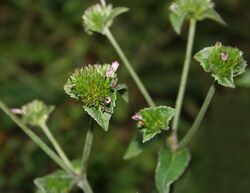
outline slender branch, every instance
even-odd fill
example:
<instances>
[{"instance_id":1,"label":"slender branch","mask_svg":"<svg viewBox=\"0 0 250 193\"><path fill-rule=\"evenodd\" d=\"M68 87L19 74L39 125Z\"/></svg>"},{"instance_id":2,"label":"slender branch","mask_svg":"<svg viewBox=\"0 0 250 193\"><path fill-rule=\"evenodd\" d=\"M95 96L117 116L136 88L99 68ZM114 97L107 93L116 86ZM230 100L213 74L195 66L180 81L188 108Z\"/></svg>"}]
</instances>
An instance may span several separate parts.
<instances>
[{"instance_id":1,"label":"slender branch","mask_svg":"<svg viewBox=\"0 0 250 193\"><path fill-rule=\"evenodd\" d=\"M0 100L0 107L7 116L21 128L23 132L27 134L45 153L56 163L64 170L70 174L74 175L75 177L74 171L73 171L62 161L60 157L55 154L53 150L48 146L32 131L19 120L19 118L14 115L4 103Z\"/></svg>"},{"instance_id":2,"label":"slender branch","mask_svg":"<svg viewBox=\"0 0 250 193\"><path fill-rule=\"evenodd\" d=\"M176 102L176 114L173 121L172 129L175 131L177 131L180 117L183 101L184 96L186 88L187 81L189 72L191 58L193 47L194 40L196 27L196 20L192 19L190 19L190 23L188 39L186 53L183 69L178 94Z\"/></svg>"},{"instance_id":3,"label":"slender branch","mask_svg":"<svg viewBox=\"0 0 250 193\"><path fill-rule=\"evenodd\" d=\"M87 166L91 150L92 146L93 138L93 120L94 119L90 118L89 126L87 132L84 146L82 158L81 167L81 173L83 174L87 172Z\"/></svg>"},{"instance_id":4,"label":"slender branch","mask_svg":"<svg viewBox=\"0 0 250 193\"><path fill-rule=\"evenodd\" d=\"M53 135L46 124L43 124L40 126L43 131L50 141L51 143L54 147L58 154L67 166L72 170L74 170L74 169L70 161L63 150L62 149Z\"/></svg>"},{"instance_id":5,"label":"slender branch","mask_svg":"<svg viewBox=\"0 0 250 193\"><path fill-rule=\"evenodd\" d=\"M186 146L189 142L195 133L198 129L201 123L210 104L215 92L215 88L213 83L209 90L202 106L199 113L194 122L192 126L186 135L181 141L178 148L181 148Z\"/></svg>"},{"instance_id":6,"label":"slender branch","mask_svg":"<svg viewBox=\"0 0 250 193\"><path fill-rule=\"evenodd\" d=\"M190 66L191 58L193 47L195 34L196 28L196 20L192 19L190 19L190 22L188 39L186 51L186 54L183 69L181 77L181 80L179 88L175 106L176 112L172 125L172 132L168 139L169 146L170 146L172 150L176 150L178 146L178 140L177 133L179 122L181 112L183 103L184 96L186 88L189 71Z\"/></svg>"},{"instance_id":7,"label":"slender branch","mask_svg":"<svg viewBox=\"0 0 250 193\"><path fill-rule=\"evenodd\" d=\"M84 146L82 158L81 167L81 177L78 182L78 187L82 189L85 193L93 193L93 191L88 181L87 176L87 167L90 154L92 146L93 140L93 120L94 119L90 118L89 126L87 132Z\"/></svg>"},{"instance_id":8,"label":"slender branch","mask_svg":"<svg viewBox=\"0 0 250 193\"><path fill-rule=\"evenodd\" d=\"M110 30L107 30L105 34L108 39L114 48L121 59L132 77L139 89L149 106L155 106L155 104L153 100L146 89L138 76L130 63L122 50L116 40L112 34Z\"/></svg>"},{"instance_id":9,"label":"slender branch","mask_svg":"<svg viewBox=\"0 0 250 193\"><path fill-rule=\"evenodd\" d=\"M81 179L82 180L79 180L78 184L77 184L80 189L84 191L84 193L93 193L93 191L87 179L87 178L86 174L84 174Z\"/></svg>"}]
</instances>

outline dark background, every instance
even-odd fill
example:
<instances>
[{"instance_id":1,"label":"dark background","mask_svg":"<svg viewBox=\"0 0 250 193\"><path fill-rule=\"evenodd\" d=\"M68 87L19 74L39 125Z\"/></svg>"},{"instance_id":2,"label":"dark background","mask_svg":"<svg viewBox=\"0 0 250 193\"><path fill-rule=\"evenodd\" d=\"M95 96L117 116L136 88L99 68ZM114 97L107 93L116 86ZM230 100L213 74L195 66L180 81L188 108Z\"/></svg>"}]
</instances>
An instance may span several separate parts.
<instances>
[{"instance_id":1,"label":"dark background","mask_svg":"<svg viewBox=\"0 0 250 193\"><path fill-rule=\"evenodd\" d=\"M60 142L71 159L78 159L81 155L87 118L80 105L72 100L64 93L63 88L68 76L75 68L88 64L110 62L119 59L107 40L103 36L96 34L89 36L83 31L81 16L84 10L96 1L86 0L5 0L0 2L0 97L11 107L19 107L35 98L43 100L47 103L56 105L56 110L49 121L49 126ZM250 122L249 118L250 110L250 89L241 87L234 89L223 88L218 86L215 98L201 127L190 145L192 156L192 161L186 173L174 186L174 193L248 193L250 188ZM186 23L181 36L177 36L170 25L168 18L168 8L171 2L167 0L121 0L111 2L115 5L126 6L130 8L130 12L116 19L112 30L150 92L157 103L173 106L176 97L184 56L188 27ZM97 193L151 193L155 191L154 184L154 171L156 163L156 155L159 144L154 142L148 150L133 160L124 161L122 157L135 130L135 126L130 118L133 113L146 106L145 102L122 64L119 70L120 81L128 84L130 95L130 101L128 105L119 99L112 122L110 130L107 134L101 129L96 129L93 152L91 157L89 173L91 183ZM32 181L35 177L42 176L59 168L0 111L0 193L26 193L35 192L35 187ZM216 9L229 25L224 27L212 21L207 20L199 23L195 41L194 52L211 45L218 41L241 48L245 53L245 59L250 60L250 0L216 0ZM192 64L184 105L181 123L180 135L183 136L194 119L212 80L194 60ZM36 132L43 136L39 129L33 128Z\"/></svg>"}]
</instances>

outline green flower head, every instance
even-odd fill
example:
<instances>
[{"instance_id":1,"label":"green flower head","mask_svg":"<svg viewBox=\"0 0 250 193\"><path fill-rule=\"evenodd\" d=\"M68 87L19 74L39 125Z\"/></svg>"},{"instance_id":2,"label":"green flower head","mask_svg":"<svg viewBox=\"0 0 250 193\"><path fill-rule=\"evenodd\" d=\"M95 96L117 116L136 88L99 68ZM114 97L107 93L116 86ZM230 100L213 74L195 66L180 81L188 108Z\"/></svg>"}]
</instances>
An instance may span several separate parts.
<instances>
[{"instance_id":1,"label":"green flower head","mask_svg":"<svg viewBox=\"0 0 250 193\"><path fill-rule=\"evenodd\" d=\"M226 87L230 87L234 88L235 86L234 81L234 77L235 77L245 72L245 67L246 69L247 64L243 57L243 52L241 51L237 48L233 48L228 46L224 46L220 43L219 42L214 46L208 47L203 49L197 53L194 57L201 65L206 72L211 73L211 74L218 83Z\"/></svg>"},{"instance_id":2,"label":"green flower head","mask_svg":"<svg viewBox=\"0 0 250 193\"><path fill-rule=\"evenodd\" d=\"M112 5L106 5L105 1L103 1L101 2L103 3L94 5L86 10L82 16L84 27L87 33L92 34L92 32L97 32L103 34L105 34L106 30L111 26L115 17L123 13L128 11L128 8L122 7L113 8Z\"/></svg>"},{"instance_id":3,"label":"green flower head","mask_svg":"<svg viewBox=\"0 0 250 193\"><path fill-rule=\"evenodd\" d=\"M198 21L205 19L211 19L216 21L222 24L226 24L225 23L218 13L214 10L214 3L210 0L176 0L171 4L170 8L170 12L171 12L170 16L170 20L172 25L177 33L180 34L183 23L186 19L194 19Z\"/></svg>"},{"instance_id":4,"label":"green flower head","mask_svg":"<svg viewBox=\"0 0 250 193\"><path fill-rule=\"evenodd\" d=\"M35 100L23 106L22 107L20 113L22 115L22 119L26 125L27 124L33 126L41 126L41 125L46 123L49 117L50 113L54 110L54 106L49 106L47 105L43 102L39 100Z\"/></svg>"},{"instance_id":5,"label":"green flower head","mask_svg":"<svg viewBox=\"0 0 250 193\"><path fill-rule=\"evenodd\" d=\"M175 114L175 110L172 108L164 106L158 106L160 107L147 108L143 109L137 113L131 118L137 121L137 126L143 134L143 143L149 140L159 133L163 130L167 130L169 128L168 126L169 122Z\"/></svg>"},{"instance_id":6,"label":"green flower head","mask_svg":"<svg viewBox=\"0 0 250 193\"><path fill-rule=\"evenodd\" d=\"M110 97L114 89L113 89L117 82L117 74L115 73L117 69L119 64L115 62L111 65L107 64L101 65L89 65L84 68L76 69L74 73L70 77L64 87L65 92L71 97L81 101L83 104L83 106L91 107L95 107L104 106L110 101Z\"/></svg>"},{"instance_id":7,"label":"green flower head","mask_svg":"<svg viewBox=\"0 0 250 193\"><path fill-rule=\"evenodd\" d=\"M113 112L113 109L115 105L116 98L116 94L118 89L117 82L117 76L116 72L119 66L119 62L113 62L112 64L96 65L88 65L87 67L78 69L71 75L64 87L65 92L71 97L82 102L84 110L98 122L100 126L106 130L108 129L108 123L110 119Z\"/></svg>"}]
</instances>

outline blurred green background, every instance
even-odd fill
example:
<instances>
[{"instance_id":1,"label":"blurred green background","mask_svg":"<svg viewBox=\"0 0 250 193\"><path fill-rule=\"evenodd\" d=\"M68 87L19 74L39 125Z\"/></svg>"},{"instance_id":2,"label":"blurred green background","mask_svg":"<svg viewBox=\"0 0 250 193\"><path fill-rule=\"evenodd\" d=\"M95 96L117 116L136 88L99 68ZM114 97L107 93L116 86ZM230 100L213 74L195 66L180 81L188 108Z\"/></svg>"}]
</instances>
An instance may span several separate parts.
<instances>
[{"instance_id":1,"label":"blurred green background","mask_svg":"<svg viewBox=\"0 0 250 193\"><path fill-rule=\"evenodd\" d=\"M0 2L0 98L6 102L10 107L19 107L35 98L43 100L47 103L56 105L56 110L49 121L49 125L71 159L80 159L86 127L87 118L80 105L67 97L63 90L63 86L69 75L75 68L88 64L110 62L119 59L107 40L103 36L96 34L89 36L83 31L81 17L84 10L96 1L86 0L5 0ZM249 193L250 185L250 118L250 88L225 89L218 87L216 95L201 128L190 145L193 159L185 175L174 185L173 193ZM114 23L112 30L150 92L158 104L165 104L173 106L176 97L184 56L188 24L185 25L181 36L176 35L170 25L168 18L168 7L172 1L166 0L117 0L111 2L115 5L126 6L130 8L130 12L120 17ZM154 142L146 152L129 161L124 161L122 157L135 131L135 126L129 117L137 110L147 105L123 66L119 70L120 81L128 84L130 95L129 105L119 99L112 122L110 131L106 133L101 129L96 129L93 151L91 157L89 173L91 183L97 193L155 193L154 182L154 172L159 144ZM43 176L59 168L0 111L0 193L29 193L35 191L35 186L32 181L35 177ZM241 48L245 53L245 58L250 62L250 0L215 0L217 10L229 25L225 27L208 20L199 23L195 43L194 51L213 44L218 41ZM183 136L194 119L212 80L201 68L197 63L193 61L182 115L180 135ZM43 136L41 132L35 128L36 132Z\"/></svg>"}]
</instances>

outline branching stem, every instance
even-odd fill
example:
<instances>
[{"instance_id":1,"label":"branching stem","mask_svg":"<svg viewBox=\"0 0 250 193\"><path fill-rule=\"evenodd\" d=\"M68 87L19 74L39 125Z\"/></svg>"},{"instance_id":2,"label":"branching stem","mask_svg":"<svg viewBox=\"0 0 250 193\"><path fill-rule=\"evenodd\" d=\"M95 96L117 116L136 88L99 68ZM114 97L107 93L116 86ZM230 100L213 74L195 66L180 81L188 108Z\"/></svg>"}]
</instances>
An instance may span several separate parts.
<instances>
[{"instance_id":1,"label":"branching stem","mask_svg":"<svg viewBox=\"0 0 250 193\"><path fill-rule=\"evenodd\" d=\"M70 170L74 170L74 169L70 161L63 150L62 150L61 146L60 146L55 138L49 129L46 124L43 124L40 126L43 131L50 141L51 143L54 147L56 151L61 158L68 167L72 169Z\"/></svg>"},{"instance_id":2,"label":"branching stem","mask_svg":"<svg viewBox=\"0 0 250 193\"><path fill-rule=\"evenodd\" d=\"M213 97L215 92L215 87L213 83L209 90L202 106L199 113L196 118L192 126L189 130L187 134L185 136L181 141L178 147L178 148L182 148L186 146L190 141L191 139L198 129L202 121L209 106Z\"/></svg>"},{"instance_id":3,"label":"branching stem","mask_svg":"<svg viewBox=\"0 0 250 193\"><path fill-rule=\"evenodd\" d=\"M120 47L116 40L109 29L105 32L106 36L116 51L119 56L126 67L131 76L135 82L139 89L146 101L148 105L152 107L156 105L155 104L153 100L146 89L142 82L133 68L131 64L127 58L123 51Z\"/></svg>"},{"instance_id":4,"label":"branching stem","mask_svg":"<svg viewBox=\"0 0 250 193\"><path fill-rule=\"evenodd\" d=\"M85 193L93 193L93 191L88 181L87 176L87 170L88 162L90 154L92 148L93 138L93 120L91 117L90 120L86 136L83 152L81 166L81 179L78 185Z\"/></svg>"},{"instance_id":5,"label":"branching stem","mask_svg":"<svg viewBox=\"0 0 250 193\"><path fill-rule=\"evenodd\" d=\"M50 147L45 144L43 140L42 140L31 130L24 124L19 119L19 118L14 115L4 103L0 100L0 107L7 116L22 129L23 132L30 137L30 139L40 147L46 154L66 172L75 176L75 172L65 164L63 160L58 156L55 153Z\"/></svg>"},{"instance_id":6,"label":"branching stem","mask_svg":"<svg viewBox=\"0 0 250 193\"><path fill-rule=\"evenodd\" d=\"M181 77L181 81L180 84L176 101L175 110L176 108L176 114L173 121L172 128L172 132L168 139L168 142L173 151L174 150L176 149L178 145L178 141L177 132L180 118L183 102L184 97L186 88L187 82L190 66L191 59L193 48L195 34L196 28L196 20L192 19L190 19L190 24L189 28L188 41L187 43L186 54L183 69Z\"/></svg>"}]
</instances>

